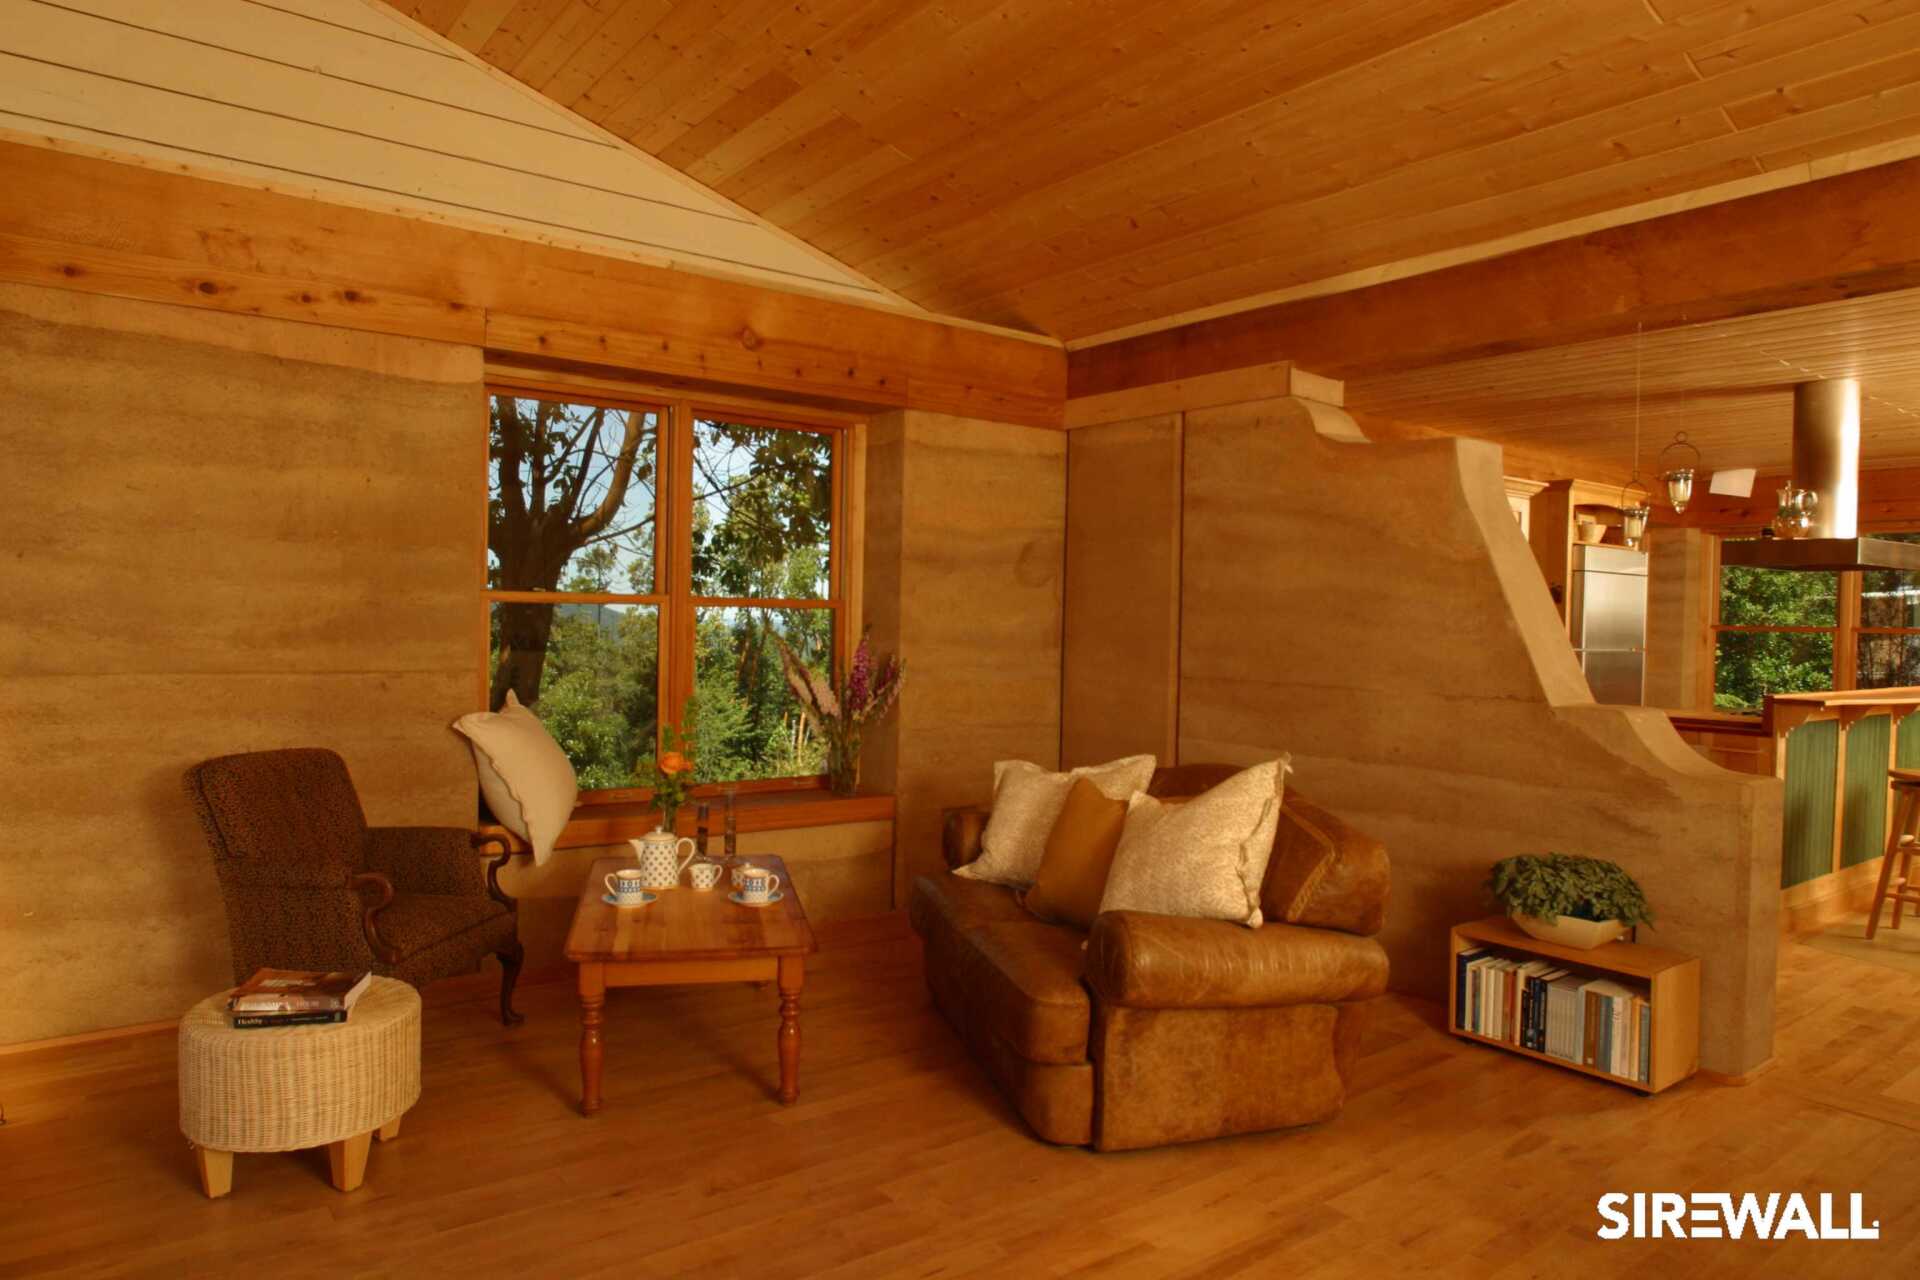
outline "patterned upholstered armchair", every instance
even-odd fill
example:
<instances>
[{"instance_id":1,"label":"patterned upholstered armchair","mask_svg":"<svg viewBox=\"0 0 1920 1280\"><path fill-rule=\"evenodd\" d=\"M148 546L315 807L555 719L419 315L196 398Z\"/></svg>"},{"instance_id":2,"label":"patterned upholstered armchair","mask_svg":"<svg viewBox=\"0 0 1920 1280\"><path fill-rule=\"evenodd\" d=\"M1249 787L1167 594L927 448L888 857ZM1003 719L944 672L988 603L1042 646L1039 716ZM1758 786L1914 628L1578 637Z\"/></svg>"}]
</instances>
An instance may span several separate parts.
<instances>
[{"instance_id":1,"label":"patterned upholstered armchair","mask_svg":"<svg viewBox=\"0 0 1920 1280\"><path fill-rule=\"evenodd\" d=\"M497 876L509 853L503 840L452 827L369 827L343 758L328 749L302 748L230 755L203 762L188 771L185 782L212 851L225 900L236 982L260 967L317 970L367 970L422 986L441 977L475 971L489 952L502 963L501 1018L509 1026L523 1021L510 1002L525 953L517 935L516 901L500 889ZM500 854L483 872L478 854L491 843Z\"/></svg>"}]
</instances>

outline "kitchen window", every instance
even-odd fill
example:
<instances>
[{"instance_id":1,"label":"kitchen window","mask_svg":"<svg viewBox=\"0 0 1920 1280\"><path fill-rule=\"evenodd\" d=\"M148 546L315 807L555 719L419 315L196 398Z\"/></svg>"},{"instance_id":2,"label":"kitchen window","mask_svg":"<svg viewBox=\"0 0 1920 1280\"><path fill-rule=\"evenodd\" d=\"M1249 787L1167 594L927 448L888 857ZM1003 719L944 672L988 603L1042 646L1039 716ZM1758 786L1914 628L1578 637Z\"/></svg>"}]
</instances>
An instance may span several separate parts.
<instances>
[{"instance_id":1,"label":"kitchen window","mask_svg":"<svg viewBox=\"0 0 1920 1280\"><path fill-rule=\"evenodd\" d=\"M1759 709L1767 694L1920 685L1920 574L1889 570L1817 572L1722 566L1714 620L1716 708L1739 711ZM1900 541L1920 541L1920 533L1877 533L1873 536Z\"/></svg>"}]
</instances>

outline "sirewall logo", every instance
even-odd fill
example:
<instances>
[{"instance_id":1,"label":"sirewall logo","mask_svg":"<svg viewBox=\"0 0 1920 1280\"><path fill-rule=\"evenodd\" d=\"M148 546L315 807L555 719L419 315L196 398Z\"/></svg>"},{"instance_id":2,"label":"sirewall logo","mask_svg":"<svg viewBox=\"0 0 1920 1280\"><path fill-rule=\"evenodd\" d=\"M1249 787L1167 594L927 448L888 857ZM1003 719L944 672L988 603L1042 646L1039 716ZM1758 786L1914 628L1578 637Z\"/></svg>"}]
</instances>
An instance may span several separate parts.
<instances>
[{"instance_id":1,"label":"sirewall logo","mask_svg":"<svg viewBox=\"0 0 1920 1280\"><path fill-rule=\"evenodd\" d=\"M1763 1201L1756 1193L1697 1192L1689 1195L1667 1192L1612 1193L1602 1195L1595 1206L1603 1224L1595 1231L1600 1239L1644 1238L1780 1240L1797 1237L1812 1240L1878 1240L1880 1221L1863 1222L1862 1194L1849 1193L1845 1225L1836 1220L1834 1194L1818 1193L1813 1207L1801 1193L1767 1193Z\"/></svg>"}]
</instances>

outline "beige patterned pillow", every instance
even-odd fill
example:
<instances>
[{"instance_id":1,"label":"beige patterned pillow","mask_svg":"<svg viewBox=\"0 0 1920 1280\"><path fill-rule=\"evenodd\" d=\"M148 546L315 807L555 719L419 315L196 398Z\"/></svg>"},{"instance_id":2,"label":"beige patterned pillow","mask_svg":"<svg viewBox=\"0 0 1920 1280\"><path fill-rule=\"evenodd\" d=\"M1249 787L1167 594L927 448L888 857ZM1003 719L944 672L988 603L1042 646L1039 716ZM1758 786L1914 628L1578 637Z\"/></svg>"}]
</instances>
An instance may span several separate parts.
<instances>
[{"instance_id":1,"label":"beige patterned pillow","mask_svg":"<svg viewBox=\"0 0 1920 1280\"><path fill-rule=\"evenodd\" d=\"M1234 921L1253 927L1261 925L1260 892L1276 831L1289 761L1287 757L1251 767L1176 807L1142 794L1133 795L1100 908L1102 912L1121 910Z\"/></svg>"},{"instance_id":2,"label":"beige patterned pillow","mask_svg":"<svg viewBox=\"0 0 1920 1280\"><path fill-rule=\"evenodd\" d=\"M995 763L995 788L990 816L981 838L981 857L955 870L957 876L1017 887L1031 886L1039 871L1047 839L1060 815L1075 779L1085 777L1112 799L1122 799L1147 787L1157 764L1153 755L1140 755L1054 774L1026 761L1003 761Z\"/></svg>"}]
</instances>

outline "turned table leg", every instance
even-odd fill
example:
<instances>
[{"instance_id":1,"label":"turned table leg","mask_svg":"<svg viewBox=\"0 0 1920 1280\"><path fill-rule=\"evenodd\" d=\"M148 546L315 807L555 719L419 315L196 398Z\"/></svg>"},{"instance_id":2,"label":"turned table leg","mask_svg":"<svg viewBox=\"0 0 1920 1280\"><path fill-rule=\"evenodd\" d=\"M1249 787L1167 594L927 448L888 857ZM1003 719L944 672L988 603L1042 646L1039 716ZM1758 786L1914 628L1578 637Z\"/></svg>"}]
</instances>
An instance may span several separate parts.
<instances>
[{"instance_id":1,"label":"turned table leg","mask_svg":"<svg viewBox=\"0 0 1920 1280\"><path fill-rule=\"evenodd\" d=\"M233 1152L219 1151L196 1145L194 1149L198 1171L203 1189L208 1198L218 1198L231 1192Z\"/></svg>"},{"instance_id":2,"label":"turned table leg","mask_svg":"<svg viewBox=\"0 0 1920 1280\"><path fill-rule=\"evenodd\" d=\"M804 956L789 956L779 958L778 981L780 1016L777 1043L780 1066L780 1100L785 1104L792 1104L797 1098L800 1039L798 1018L801 988L804 980Z\"/></svg>"},{"instance_id":3,"label":"turned table leg","mask_svg":"<svg viewBox=\"0 0 1920 1280\"><path fill-rule=\"evenodd\" d=\"M581 1111L587 1116L600 1110L602 1097L603 1044L602 1029L605 995L605 974L603 966L595 964L582 964L579 969L579 987L582 1023L580 1054L582 1081Z\"/></svg>"},{"instance_id":4,"label":"turned table leg","mask_svg":"<svg viewBox=\"0 0 1920 1280\"><path fill-rule=\"evenodd\" d=\"M332 1184L341 1192L350 1192L359 1188L363 1182L373 1132L368 1132L327 1145Z\"/></svg>"}]
</instances>

